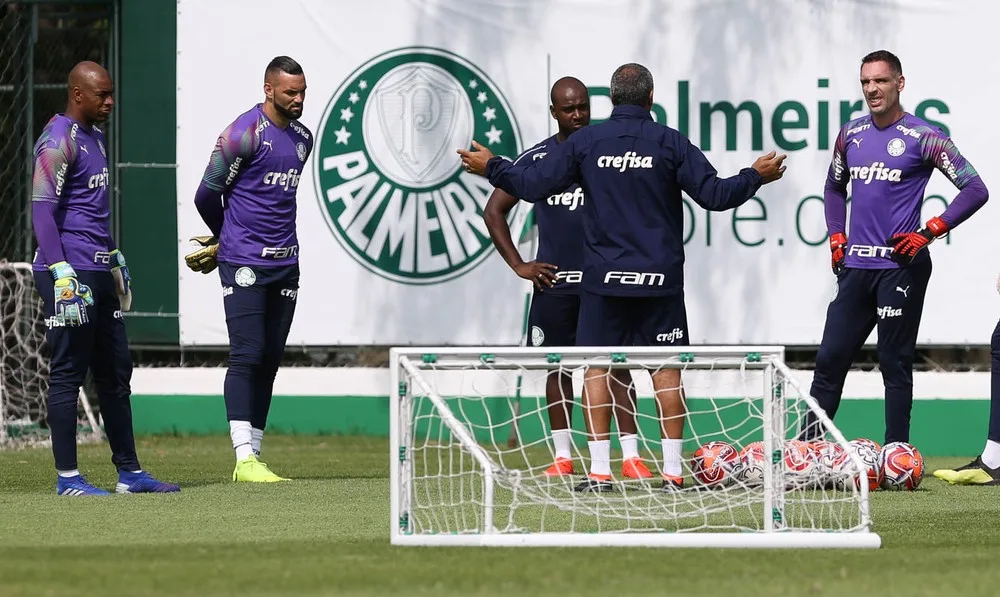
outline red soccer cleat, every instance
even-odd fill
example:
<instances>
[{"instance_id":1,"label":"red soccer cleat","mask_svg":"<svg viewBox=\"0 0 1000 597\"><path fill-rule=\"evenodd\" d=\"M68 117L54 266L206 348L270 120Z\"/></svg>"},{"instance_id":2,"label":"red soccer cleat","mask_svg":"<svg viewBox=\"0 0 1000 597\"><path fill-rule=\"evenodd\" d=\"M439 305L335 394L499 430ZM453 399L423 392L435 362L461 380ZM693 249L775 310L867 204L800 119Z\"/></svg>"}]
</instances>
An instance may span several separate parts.
<instances>
[{"instance_id":1,"label":"red soccer cleat","mask_svg":"<svg viewBox=\"0 0 1000 597\"><path fill-rule=\"evenodd\" d=\"M544 473L545 476L550 477L554 477L572 475L574 472L573 460L562 457L557 457L555 461Z\"/></svg>"},{"instance_id":2,"label":"red soccer cleat","mask_svg":"<svg viewBox=\"0 0 1000 597\"><path fill-rule=\"evenodd\" d=\"M654 476L649 470L640 457L633 457L622 462L622 476L627 479L648 479Z\"/></svg>"}]
</instances>

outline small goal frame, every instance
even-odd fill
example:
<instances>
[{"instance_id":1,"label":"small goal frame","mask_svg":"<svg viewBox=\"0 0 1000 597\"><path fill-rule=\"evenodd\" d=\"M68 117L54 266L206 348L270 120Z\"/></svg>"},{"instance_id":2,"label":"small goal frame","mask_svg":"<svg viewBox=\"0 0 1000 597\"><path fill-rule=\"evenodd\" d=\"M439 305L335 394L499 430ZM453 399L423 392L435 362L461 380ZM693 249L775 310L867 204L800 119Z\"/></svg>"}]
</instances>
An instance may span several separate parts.
<instances>
[{"instance_id":1,"label":"small goal frame","mask_svg":"<svg viewBox=\"0 0 1000 597\"><path fill-rule=\"evenodd\" d=\"M872 530L867 483L859 484L859 525L849 530L795 530L783 528L772 514L782 512L784 488L776 488L771 467L764 467L762 529L752 532L678 531L502 533L494 524L493 499L495 487L495 468L489 456L421 373L430 371L465 370L472 368L545 370L557 367L628 367L634 369L751 369L763 371L765 405L762 414L765 453L770 454L784 442L785 399L776 378L790 385L835 441L844 445L848 442L810 395L802 390L784 361L784 346L592 347L395 347L390 350L390 543L403 546L590 547L629 546L699 548L880 548L882 538ZM483 502L479 516L481 531L464 533L415 533L408 512L412 499L413 466L407 456L410 452L408 424L412 421L411 382L432 403L437 415L461 446L482 468ZM854 453L850 455L859 471L865 467Z\"/></svg>"}]
</instances>

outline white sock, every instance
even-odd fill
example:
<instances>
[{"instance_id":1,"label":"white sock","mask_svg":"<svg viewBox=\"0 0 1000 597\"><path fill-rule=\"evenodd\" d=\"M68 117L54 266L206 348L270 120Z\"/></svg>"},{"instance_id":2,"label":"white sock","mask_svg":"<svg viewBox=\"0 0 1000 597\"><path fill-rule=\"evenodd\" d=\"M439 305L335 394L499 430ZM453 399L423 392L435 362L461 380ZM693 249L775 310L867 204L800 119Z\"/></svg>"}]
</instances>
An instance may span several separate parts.
<instances>
[{"instance_id":1,"label":"white sock","mask_svg":"<svg viewBox=\"0 0 1000 597\"><path fill-rule=\"evenodd\" d=\"M252 428L251 431L251 441L252 449L255 455L259 457L261 452L261 448L262 440L264 433L264 429Z\"/></svg>"},{"instance_id":2,"label":"white sock","mask_svg":"<svg viewBox=\"0 0 1000 597\"><path fill-rule=\"evenodd\" d=\"M551 435L555 451L556 458L572 459L571 448L571 433L569 429L561 429L559 430L552 430Z\"/></svg>"},{"instance_id":3,"label":"white sock","mask_svg":"<svg viewBox=\"0 0 1000 597\"><path fill-rule=\"evenodd\" d=\"M611 476L610 459L610 440L600 440L598 441L589 441L588 444L591 460L591 474Z\"/></svg>"},{"instance_id":4,"label":"white sock","mask_svg":"<svg viewBox=\"0 0 1000 597\"><path fill-rule=\"evenodd\" d=\"M639 457L638 448L638 438L637 434L621 434L619 438L620 440L623 460L627 460Z\"/></svg>"},{"instance_id":5,"label":"white sock","mask_svg":"<svg viewBox=\"0 0 1000 597\"><path fill-rule=\"evenodd\" d=\"M663 472L668 475L677 476L682 476L681 456L683 440L662 439L663 463Z\"/></svg>"},{"instance_id":6,"label":"white sock","mask_svg":"<svg viewBox=\"0 0 1000 597\"><path fill-rule=\"evenodd\" d=\"M69 478L81 475L78 469L72 469L74 470L62 471L57 471L58 476L65 478Z\"/></svg>"},{"instance_id":7,"label":"white sock","mask_svg":"<svg viewBox=\"0 0 1000 597\"><path fill-rule=\"evenodd\" d=\"M981 456L981 459L985 465L991 468L997 468L1000 464L1000 443L990 440L988 440Z\"/></svg>"},{"instance_id":8,"label":"white sock","mask_svg":"<svg viewBox=\"0 0 1000 597\"><path fill-rule=\"evenodd\" d=\"M230 432L233 446L236 453L236 457L237 461L247 458L253 454L252 443L252 429L249 421L230 421Z\"/></svg>"}]
</instances>

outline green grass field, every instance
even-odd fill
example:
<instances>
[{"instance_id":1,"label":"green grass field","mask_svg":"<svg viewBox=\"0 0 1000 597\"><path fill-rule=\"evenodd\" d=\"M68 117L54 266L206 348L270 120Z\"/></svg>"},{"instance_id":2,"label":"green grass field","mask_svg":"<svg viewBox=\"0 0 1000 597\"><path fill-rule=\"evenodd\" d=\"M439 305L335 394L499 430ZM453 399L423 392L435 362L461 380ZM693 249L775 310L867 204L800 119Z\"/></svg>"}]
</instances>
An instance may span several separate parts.
<instances>
[{"instance_id":1,"label":"green grass field","mask_svg":"<svg viewBox=\"0 0 1000 597\"><path fill-rule=\"evenodd\" d=\"M786 595L864 596L997 595L1000 591L1000 488L955 488L928 477L917 493L876 493L873 497L873 517L884 544L881 550L693 550L610 548L422 548L389 546L388 446L384 440L364 438L281 436L265 438L265 459L278 473L296 478L292 484L238 485L228 482L233 456L226 437L145 438L140 441L140 458L155 475L182 484L181 494L78 499L54 496L54 475L48 448L0 453L0 595L200 595L504 595L730 595L743 597ZM109 489L116 480L106 445L81 446L80 466L93 483ZM968 460L929 460L929 470Z\"/></svg>"}]
</instances>

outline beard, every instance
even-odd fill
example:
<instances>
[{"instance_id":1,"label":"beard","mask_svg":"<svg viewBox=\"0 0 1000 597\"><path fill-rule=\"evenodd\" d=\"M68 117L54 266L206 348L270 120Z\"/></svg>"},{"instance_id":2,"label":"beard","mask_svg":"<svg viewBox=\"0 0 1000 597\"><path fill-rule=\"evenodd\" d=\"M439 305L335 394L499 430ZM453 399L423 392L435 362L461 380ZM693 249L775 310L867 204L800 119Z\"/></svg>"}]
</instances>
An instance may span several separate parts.
<instances>
[{"instance_id":1,"label":"beard","mask_svg":"<svg viewBox=\"0 0 1000 597\"><path fill-rule=\"evenodd\" d=\"M297 120L301 116L302 110L302 105L298 106L297 111L294 111L289 107L279 105L277 102L274 102L274 106L276 111L284 117L290 120Z\"/></svg>"}]
</instances>

